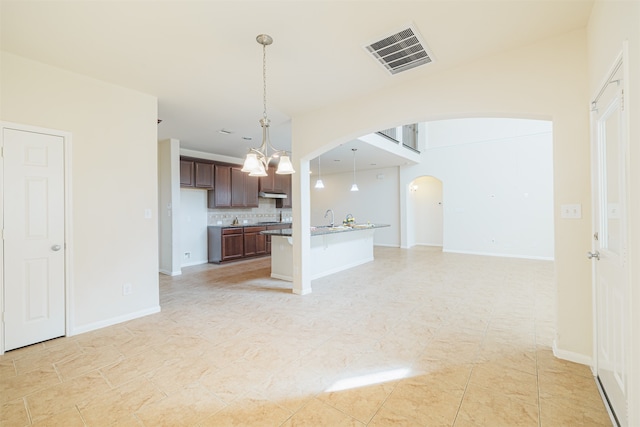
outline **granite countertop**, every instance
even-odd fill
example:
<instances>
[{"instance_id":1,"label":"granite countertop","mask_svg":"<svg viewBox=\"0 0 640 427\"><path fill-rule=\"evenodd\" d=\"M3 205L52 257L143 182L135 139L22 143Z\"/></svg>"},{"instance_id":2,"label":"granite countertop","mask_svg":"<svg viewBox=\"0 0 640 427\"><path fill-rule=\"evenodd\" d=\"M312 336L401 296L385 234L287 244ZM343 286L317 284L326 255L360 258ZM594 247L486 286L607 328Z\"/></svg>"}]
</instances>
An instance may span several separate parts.
<instances>
[{"instance_id":1,"label":"granite countertop","mask_svg":"<svg viewBox=\"0 0 640 427\"><path fill-rule=\"evenodd\" d=\"M363 230L367 230L387 227L391 226L388 224L356 224L352 227L344 226L341 225L332 227L328 226L315 227L311 227L311 236L351 232ZM270 230L262 231L261 234L277 235L282 236L292 236L292 229L284 229L282 230Z\"/></svg>"},{"instance_id":2,"label":"granite countertop","mask_svg":"<svg viewBox=\"0 0 640 427\"><path fill-rule=\"evenodd\" d=\"M291 222L268 221L263 222L247 223L242 223L234 225L235 224L215 225L208 225L208 227L227 228L253 227L258 226L281 225L287 225L291 226Z\"/></svg>"}]
</instances>

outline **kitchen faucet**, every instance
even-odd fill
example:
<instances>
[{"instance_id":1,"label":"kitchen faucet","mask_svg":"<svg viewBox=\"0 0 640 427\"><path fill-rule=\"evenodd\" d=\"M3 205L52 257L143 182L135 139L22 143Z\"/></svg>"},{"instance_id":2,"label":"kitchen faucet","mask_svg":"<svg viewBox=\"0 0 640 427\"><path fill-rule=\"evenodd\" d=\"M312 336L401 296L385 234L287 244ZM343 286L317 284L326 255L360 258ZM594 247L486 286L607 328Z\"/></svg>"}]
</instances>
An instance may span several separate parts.
<instances>
[{"instance_id":1,"label":"kitchen faucet","mask_svg":"<svg viewBox=\"0 0 640 427\"><path fill-rule=\"evenodd\" d=\"M331 221L330 226L333 227L334 227L334 213L332 209L329 209L325 212L324 217L325 218L327 218L328 214L331 213Z\"/></svg>"}]
</instances>

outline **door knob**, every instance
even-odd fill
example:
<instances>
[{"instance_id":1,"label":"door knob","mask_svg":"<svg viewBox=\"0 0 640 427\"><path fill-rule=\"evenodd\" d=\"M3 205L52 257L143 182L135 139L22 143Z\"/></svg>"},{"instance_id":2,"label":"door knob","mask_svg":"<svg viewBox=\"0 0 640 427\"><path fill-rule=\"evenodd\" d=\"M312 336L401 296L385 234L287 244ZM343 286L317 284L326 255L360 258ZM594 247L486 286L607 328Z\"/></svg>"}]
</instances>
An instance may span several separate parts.
<instances>
[{"instance_id":1,"label":"door knob","mask_svg":"<svg viewBox=\"0 0 640 427\"><path fill-rule=\"evenodd\" d=\"M600 260L600 255L598 251L594 251L596 252L587 252L587 255L588 259L592 259L595 258L596 260Z\"/></svg>"},{"instance_id":2,"label":"door knob","mask_svg":"<svg viewBox=\"0 0 640 427\"><path fill-rule=\"evenodd\" d=\"M59 251L61 248L61 246L59 245L54 245L50 248L54 251Z\"/></svg>"}]
</instances>

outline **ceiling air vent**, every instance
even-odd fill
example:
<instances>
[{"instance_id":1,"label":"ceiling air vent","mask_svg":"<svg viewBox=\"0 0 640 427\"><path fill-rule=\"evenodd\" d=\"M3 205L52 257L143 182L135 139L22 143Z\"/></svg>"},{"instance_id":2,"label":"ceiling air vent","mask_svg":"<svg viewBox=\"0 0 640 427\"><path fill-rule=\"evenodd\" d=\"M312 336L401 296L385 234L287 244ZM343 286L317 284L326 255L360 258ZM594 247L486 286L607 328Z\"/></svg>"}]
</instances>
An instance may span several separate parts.
<instances>
[{"instance_id":1,"label":"ceiling air vent","mask_svg":"<svg viewBox=\"0 0 640 427\"><path fill-rule=\"evenodd\" d=\"M410 27L364 47L368 52L393 75L432 62L432 58L428 51L424 42L422 42L416 30Z\"/></svg>"}]
</instances>

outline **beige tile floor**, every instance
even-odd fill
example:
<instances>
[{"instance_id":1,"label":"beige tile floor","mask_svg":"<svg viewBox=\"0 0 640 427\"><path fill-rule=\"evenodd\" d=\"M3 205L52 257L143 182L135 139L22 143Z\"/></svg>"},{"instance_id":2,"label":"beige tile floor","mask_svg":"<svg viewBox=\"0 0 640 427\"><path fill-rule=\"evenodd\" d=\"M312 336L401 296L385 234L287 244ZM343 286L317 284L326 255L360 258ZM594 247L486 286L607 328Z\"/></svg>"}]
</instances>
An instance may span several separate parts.
<instances>
[{"instance_id":1,"label":"beige tile floor","mask_svg":"<svg viewBox=\"0 0 640 427\"><path fill-rule=\"evenodd\" d=\"M611 426L589 368L554 358L550 349L554 333L554 297L552 262L447 254L433 248L375 248L376 261L314 282L312 295L292 295L285 282L269 279L269 258L221 266L207 265L186 268L179 277L160 276L161 313L70 338L62 338L0 355L0 425L5 426L350 426Z\"/></svg>"}]
</instances>

